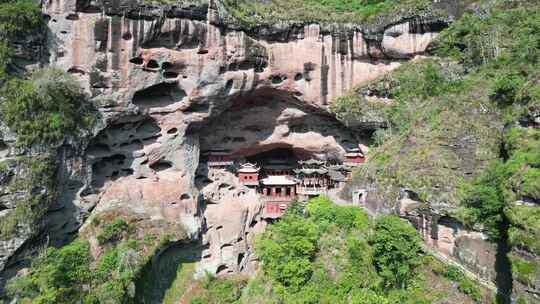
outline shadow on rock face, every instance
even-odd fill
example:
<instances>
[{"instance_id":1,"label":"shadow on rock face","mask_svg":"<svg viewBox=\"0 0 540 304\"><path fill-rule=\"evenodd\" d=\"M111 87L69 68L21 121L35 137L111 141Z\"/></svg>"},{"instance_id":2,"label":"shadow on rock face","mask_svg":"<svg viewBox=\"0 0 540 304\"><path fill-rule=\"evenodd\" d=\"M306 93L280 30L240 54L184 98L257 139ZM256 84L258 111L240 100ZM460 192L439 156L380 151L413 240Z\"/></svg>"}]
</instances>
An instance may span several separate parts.
<instances>
[{"instance_id":1,"label":"shadow on rock face","mask_svg":"<svg viewBox=\"0 0 540 304\"><path fill-rule=\"evenodd\" d=\"M288 148L311 156L328 157L343 154L347 149L357 147L358 139L356 135L344 126L325 110L298 100L290 93L278 90L265 88L255 91L247 95L238 96L231 101L232 106L216 117L210 117L205 127L200 130L201 146L201 151L219 148L230 150L236 156L250 156L279 148Z\"/></svg>"},{"instance_id":2,"label":"shadow on rock face","mask_svg":"<svg viewBox=\"0 0 540 304\"><path fill-rule=\"evenodd\" d=\"M201 260L202 245L199 243L189 243L187 244L174 244L163 250L155 256L152 259L142 270L142 275L136 282L136 290L135 303L154 304L158 304L163 303L166 298L169 301L174 299L174 295L181 295L186 291L188 284L192 280L195 263Z\"/></svg>"}]
</instances>

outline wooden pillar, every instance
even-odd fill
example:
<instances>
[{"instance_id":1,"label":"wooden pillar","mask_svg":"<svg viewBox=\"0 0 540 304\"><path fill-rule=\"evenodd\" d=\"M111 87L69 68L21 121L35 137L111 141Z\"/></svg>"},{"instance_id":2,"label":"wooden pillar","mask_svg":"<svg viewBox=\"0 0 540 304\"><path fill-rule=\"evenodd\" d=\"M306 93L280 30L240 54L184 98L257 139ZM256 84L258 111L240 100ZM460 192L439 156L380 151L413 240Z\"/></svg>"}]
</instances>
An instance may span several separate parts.
<instances>
[{"instance_id":1,"label":"wooden pillar","mask_svg":"<svg viewBox=\"0 0 540 304\"><path fill-rule=\"evenodd\" d=\"M281 187L281 192L280 196L281 196L285 197L286 195L286 187Z\"/></svg>"},{"instance_id":2,"label":"wooden pillar","mask_svg":"<svg viewBox=\"0 0 540 304\"><path fill-rule=\"evenodd\" d=\"M271 196L276 196L276 188L275 187L271 187Z\"/></svg>"}]
</instances>

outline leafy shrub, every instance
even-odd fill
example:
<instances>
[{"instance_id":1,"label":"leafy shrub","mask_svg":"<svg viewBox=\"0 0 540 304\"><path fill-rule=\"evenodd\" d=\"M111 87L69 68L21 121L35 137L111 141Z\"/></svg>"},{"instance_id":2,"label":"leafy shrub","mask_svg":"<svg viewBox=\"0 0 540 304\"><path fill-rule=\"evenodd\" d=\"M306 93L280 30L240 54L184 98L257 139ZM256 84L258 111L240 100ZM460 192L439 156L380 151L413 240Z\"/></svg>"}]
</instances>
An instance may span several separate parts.
<instances>
[{"instance_id":1,"label":"leafy shrub","mask_svg":"<svg viewBox=\"0 0 540 304\"><path fill-rule=\"evenodd\" d=\"M240 298L242 289L246 284L245 280L233 279L222 279L211 276L211 279L206 278L204 281L204 285L205 291L201 294L196 296L190 300L189 304L222 304L235 303Z\"/></svg>"},{"instance_id":2,"label":"leafy shrub","mask_svg":"<svg viewBox=\"0 0 540 304\"><path fill-rule=\"evenodd\" d=\"M464 277L465 276L462 270L459 268L453 265L449 265L444 273L444 276L449 279L453 281L457 282L461 281Z\"/></svg>"},{"instance_id":3,"label":"leafy shrub","mask_svg":"<svg viewBox=\"0 0 540 304\"><path fill-rule=\"evenodd\" d=\"M510 258L512 266L512 272L516 280L530 287L534 287L536 275L538 269L538 265L533 261L529 261L518 256L511 254Z\"/></svg>"},{"instance_id":4,"label":"leafy shrub","mask_svg":"<svg viewBox=\"0 0 540 304\"><path fill-rule=\"evenodd\" d=\"M356 128L356 127L369 129L370 128L376 128L387 127L387 119L385 111L388 107L387 103L368 100L359 96L352 92L350 95L341 96L337 98L331 103L330 108L331 111L336 114L337 118L347 126L351 128Z\"/></svg>"},{"instance_id":5,"label":"leafy shrub","mask_svg":"<svg viewBox=\"0 0 540 304\"><path fill-rule=\"evenodd\" d=\"M11 296L18 296L24 298L32 298L34 303L74 303L82 300L82 285L89 280L91 273L89 267L90 263L89 244L84 241L75 241L70 244L60 248L48 248L44 255L35 260L29 275L9 282L8 287L8 294Z\"/></svg>"},{"instance_id":6,"label":"leafy shrub","mask_svg":"<svg viewBox=\"0 0 540 304\"><path fill-rule=\"evenodd\" d=\"M464 277L459 283L459 289L463 292L468 295L470 295L473 300L478 301L481 299L481 295L480 290L477 283L467 277Z\"/></svg>"},{"instance_id":7,"label":"leafy shrub","mask_svg":"<svg viewBox=\"0 0 540 304\"><path fill-rule=\"evenodd\" d=\"M421 263L421 255L422 249L420 243L420 238L416 230L396 216L385 215L377 218L375 222L374 233L370 240L373 247L373 260L378 272L385 281L386 286L398 288L406 288L411 282L416 275L416 269Z\"/></svg>"},{"instance_id":8,"label":"leafy shrub","mask_svg":"<svg viewBox=\"0 0 540 304\"><path fill-rule=\"evenodd\" d=\"M388 304L390 303L388 299L383 295L372 290L366 289L358 289L353 292L351 299L350 304Z\"/></svg>"},{"instance_id":9,"label":"leafy shrub","mask_svg":"<svg viewBox=\"0 0 540 304\"><path fill-rule=\"evenodd\" d=\"M109 242L114 242L119 240L123 238L124 233L128 231L130 227L126 221L122 218L118 217L111 222L106 223L99 232L96 237L100 244L103 244Z\"/></svg>"},{"instance_id":10,"label":"leafy shrub","mask_svg":"<svg viewBox=\"0 0 540 304\"><path fill-rule=\"evenodd\" d=\"M519 127L513 127L506 132L504 138L504 146L509 159L505 162L495 161L486 169L482 175L473 180L464 187L463 205L466 209L463 220L471 224L476 222L483 223L490 237L496 239L500 237L501 233L500 229L504 228L503 221L505 216L509 219L512 225L519 228L510 227L510 242L524 246L534 246L535 242L519 232L519 229L527 230L531 227L536 227L540 225L535 225L535 219L540 218L540 216L534 216L537 212L533 208L525 215L522 211L523 207L510 206L512 201L526 197L536 198L540 196L539 168L540 164L540 132L536 130L529 130ZM534 236L534 228L530 230ZM530 224L524 225L525 221Z\"/></svg>"},{"instance_id":11,"label":"leafy shrub","mask_svg":"<svg viewBox=\"0 0 540 304\"><path fill-rule=\"evenodd\" d=\"M518 205L513 204L508 208L505 209L505 213L510 223L510 227L508 232L510 244L519 248L540 255L540 208L534 206Z\"/></svg>"},{"instance_id":12,"label":"leafy shrub","mask_svg":"<svg viewBox=\"0 0 540 304\"><path fill-rule=\"evenodd\" d=\"M5 100L2 104L3 117L8 125L18 136L19 143L26 145L55 143L63 139L66 134L78 135L78 129L87 127L93 122L88 107L84 102L85 97L78 82L72 75L55 68L47 68L35 72L29 80L13 79L7 82L0 94L4 96Z\"/></svg>"},{"instance_id":13,"label":"leafy shrub","mask_svg":"<svg viewBox=\"0 0 540 304\"><path fill-rule=\"evenodd\" d=\"M466 209L464 212L467 214L461 219L470 225L477 222L484 225L489 236L494 239L498 239L501 235L501 229L503 221L503 211L507 204L506 200L504 196L505 192L504 185L508 175L505 166L499 161L495 161L486 169L482 175L474 179L471 183L464 186L464 197L462 202Z\"/></svg>"},{"instance_id":14,"label":"leafy shrub","mask_svg":"<svg viewBox=\"0 0 540 304\"><path fill-rule=\"evenodd\" d=\"M515 102L516 97L521 89L525 82L525 77L516 71L511 70L506 72L498 74L495 79L493 83L492 93L492 97L502 105L506 106L510 105Z\"/></svg>"},{"instance_id":15,"label":"leafy shrub","mask_svg":"<svg viewBox=\"0 0 540 304\"><path fill-rule=\"evenodd\" d=\"M288 207L285 212L288 214L296 215L301 216L304 214L304 207L305 209L304 203L300 202L299 200L295 198Z\"/></svg>"}]
</instances>

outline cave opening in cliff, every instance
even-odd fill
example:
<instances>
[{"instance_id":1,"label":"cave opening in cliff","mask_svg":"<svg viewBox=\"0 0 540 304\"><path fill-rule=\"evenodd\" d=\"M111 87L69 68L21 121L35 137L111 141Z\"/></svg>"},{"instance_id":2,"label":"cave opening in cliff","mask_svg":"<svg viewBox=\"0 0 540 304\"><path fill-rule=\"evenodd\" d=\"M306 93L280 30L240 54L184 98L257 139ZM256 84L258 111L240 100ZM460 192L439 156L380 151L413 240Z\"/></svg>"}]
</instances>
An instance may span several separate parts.
<instances>
[{"instance_id":1,"label":"cave opening in cliff","mask_svg":"<svg viewBox=\"0 0 540 304\"><path fill-rule=\"evenodd\" d=\"M267 162L270 160L276 160L286 162L296 163L299 159L304 158L309 155L307 153L300 151L295 151L289 148L277 148L255 154L246 156L246 161L252 163L262 164Z\"/></svg>"},{"instance_id":2,"label":"cave opening in cliff","mask_svg":"<svg viewBox=\"0 0 540 304\"><path fill-rule=\"evenodd\" d=\"M316 158L334 162L342 160L348 150L358 148L359 140L354 132L343 125L321 105L301 100L292 92L285 91L267 87L236 96L224 105L225 109L212 107L212 111L220 113L211 117L204 123L198 126L195 132L199 133L201 151L209 151L213 149L219 149L226 150L236 157L253 157L258 154L278 149L289 149L297 159Z\"/></svg>"}]
</instances>

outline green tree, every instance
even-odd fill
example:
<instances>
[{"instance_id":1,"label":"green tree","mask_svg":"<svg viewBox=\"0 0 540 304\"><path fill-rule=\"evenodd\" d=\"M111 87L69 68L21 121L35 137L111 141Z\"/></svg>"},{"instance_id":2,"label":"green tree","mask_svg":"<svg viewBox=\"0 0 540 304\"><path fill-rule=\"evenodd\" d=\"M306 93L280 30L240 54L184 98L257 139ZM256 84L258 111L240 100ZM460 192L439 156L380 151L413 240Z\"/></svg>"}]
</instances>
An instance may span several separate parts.
<instances>
[{"instance_id":1,"label":"green tree","mask_svg":"<svg viewBox=\"0 0 540 304\"><path fill-rule=\"evenodd\" d=\"M0 85L7 74L7 68L12 61L14 55L13 42L17 36L33 31L41 25L41 13L39 5L35 1L29 0L18 0L16 1L0 1Z\"/></svg>"},{"instance_id":2,"label":"green tree","mask_svg":"<svg viewBox=\"0 0 540 304\"><path fill-rule=\"evenodd\" d=\"M2 104L3 116L10 129L17 133L19 142L24 145L39 144L49 144L58 142L68 134L76 135L80 128L89 126L92 121L88 105L84 103L85 97L79 83L72 75L55 68L46 68L33 73L30 80L13 79L8 81L0 93L6 99Z\"/></svg>"},{"instance_id":3,"label":"green tree","mask_svg":"<svg viewBox=\"0 0 540 304\"><path fill-rule=\"evenodd\" d=\"M334 224L341 228L348 230L353 228L362 229L366 229L368 224L368 218L367 213L358 207L350 206L341 206L335 205L327 196L320 196L309 200L306 206L306 210L310 218L318 224L323 229L330 224Z\"/></svg>"},{"instance_id":4,"label":"green tree","mask_svg":"<svg viewBox=\"0 0 540 304\"><path fill-rule=\"evenodd\" d=\"M301 202L296 198L295 198L286 210L286 214L290 214L294 215L303 216L304 212L304 204Z\"/></svg>"},{"instance_id":5,"label":"green tree","mask_svg":"<svg viewBox=\"0 0 540 304\"><path fill-rule=\"evenodd\" d=\"M489 236L494 239L498 239L501 234L500 228L502 227L503 217L503 212L506 205L504 184L507 177L507 172L503 163L499 161L495 161L490 165L482 175L474 179L471 183L466 185L464 189L464 196L462 203L465 208L461 219L470 225L474 223L482 223L485 227Z\"/></svg>"},{"instance_id":6,"label":"green tree","mask_svg":"<svg viewBox=\"0 0 540 304\"><path fill-rule=\"evenodd\" d=\"M268 229L256 243L256 250L262 262L262 267L265 273L269 275L272 280L286 287L290 287L293 290L298 290L310 277L313 271L311 261L317 249L317 241L319 234L316 226L310 221L300 216L294 215L285 215L280 221L273 225L268 227Z\"/></svg>"},{"instance_id":7,"label":"green tree","mask_svg":"<svg viewBox=\"0 0 540 304\"><path fill-rule=\"evenodd\" d=\"M373 262L379 274L384 280L387 287L402 288L406 288L416 275L416 269L421 263L421 255L422 249L420 244L421 240L416 230L411 226L403 221L398 217L391 215L382 215L375 220L374 232L370 240L373 248Z\"/></svg>"}]
</instances>

